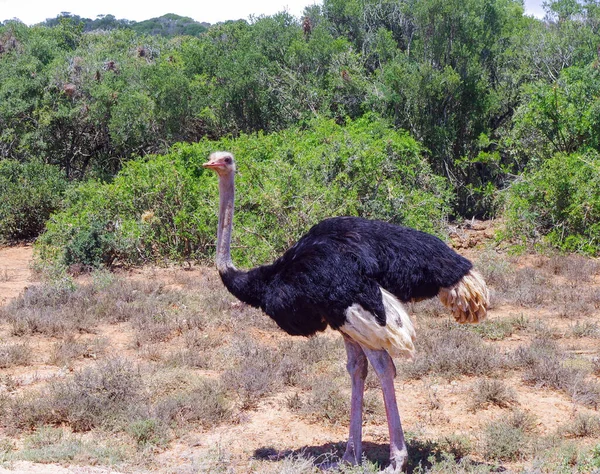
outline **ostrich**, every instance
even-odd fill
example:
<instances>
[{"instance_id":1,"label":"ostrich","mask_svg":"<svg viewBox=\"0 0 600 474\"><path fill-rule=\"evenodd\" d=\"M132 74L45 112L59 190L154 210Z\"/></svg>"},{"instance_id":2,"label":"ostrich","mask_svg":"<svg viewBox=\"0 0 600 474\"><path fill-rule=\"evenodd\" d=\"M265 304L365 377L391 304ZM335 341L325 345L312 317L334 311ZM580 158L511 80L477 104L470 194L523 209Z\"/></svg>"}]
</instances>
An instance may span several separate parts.
<instances>
[{"instance_id":1,"label":"ostrich","mask_svg":"<svg viewBox=\"0 0 600 474\"><path fill-rule=\"evenodd\" d=\"M381 384L390 436L390 472L397 473L405 467L408 455L399 415L393 381L397 372L391 357L412 357L414 350L414 329L403 303L439 296L460 323L477 322L485 317L490 296L485 283L469 261L456 253L437 237L416 230L379 221L353 217L337 217L326 219L316 225L294 245L270 265L265 265L246 271L237 270L231 259L230 248L234 207L234 181L236 166L231 152L213 152L203 166L218 173L220 199L216 251L216 266L224 284L235 297L251 306L260 308L275 321L280 328L292 335L311 336L329 326L342 334L347 356L347 367L351 380L351 397L349 437L342 461L358 465L362 460L362 407L368 361L372 364Z\"/></svg>"}]
</instances>

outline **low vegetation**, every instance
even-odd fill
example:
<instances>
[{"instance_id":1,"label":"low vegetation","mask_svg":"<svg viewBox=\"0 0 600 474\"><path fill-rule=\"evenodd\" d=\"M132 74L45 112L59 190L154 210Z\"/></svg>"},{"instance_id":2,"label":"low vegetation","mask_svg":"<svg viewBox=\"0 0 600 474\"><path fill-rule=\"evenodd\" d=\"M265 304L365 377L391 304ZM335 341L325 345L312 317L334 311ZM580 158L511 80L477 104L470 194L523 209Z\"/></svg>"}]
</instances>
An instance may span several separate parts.
<instances>
[{"instance_id":1,"label":"low vegetation","mask_svg":"<svg viewBox=\"0 0 600 474\"><path fill-rule=\"evenodd\" d=\"M600 403L600 384L587 378L590 371L577 365L575 359L568 357L559 347L557 343L547 339L534 339L529 346L520 346L513 355L514 364L524 369L523 381L537 387L547 387L563 391L572 397L574 401L597 408Z\"/></svg>"},{"instance_id":2,"label":"low vegetation","mask_svg":"<svg viewBox=\"0 0 600 474\"><path fill-rule=\"evenodd\" d=\"M119 470L136 466L156 472L166 468L181 445L193 446L194 457L183 460L192 472L318 472L319 463L335 461L343 452L347 428L350 392L342 340L330 332L309 339L289 338L259 311L237 303L223 288L215 271L200 267L138 270L131 275L100 270L75 278L62 277L34 285L0 309L0 325L5 335L0 352L2 367L0 411L5 438L0 439L2 460L107 465ZM600 467L598 404L600 398L597 356L575 349L595 340L594 309L565 319L556 306L556 292L573 280L589 274L579 294L587 294L596 284L597 264L581 257L537 257L518 267L516 257L506 257L504 266L488 255L490 281L496 303L488 322L478 326L459 327L431 301L410 306L418 328L417 354L413 362L398 361L397 388L410 451L409 473L489 473L502 469L526 473L536 465L544 472L565 472L562 466L588 473ZM361 467L339 466L333 473L377 472L387 462L385 413L378 381L371 370L366 382L365 407L366 457ZM249 443L253 454L229 444L205 449L198 439L219 433L227 444L239 429L254 431L257 417L267 417L277 440L262 425ZM518 274L529 274L529 290L540 295L535 306L511 286ZM32 381L21 373L33 373L42 364L52 375ZM544 399L550 397L560 423L547 418ZM326 441L310 442L302 432ZM298 446L289 430L301 437ZM40 343L49 350L36 351Z\"/></svg>"},{"instance_id":3,"label":"low vegetation","mask_svg":"<svg viewBox=\"0 0 600 474\"><path fill-rule=\"evenodd\" d=\"M21 343L17 343L13 344L9 343L0 344L0 368L5 368L15 366L26 366L30 364L31 360L31 351L32 349L25 344Z\"/></svg>"},{"instance_id":4,"label":"low vegetation","mask_svg":"<svg viewBox=\"0 0 600 474\"><path fill-rule=\"evenodd\" d=\"M546 160L520 182L511 187L507 210L508 235L523 242L528 240L536 242L544 241L565 251L585 253L595 255L600 244L600 200L598 199L600 187L599 172L600 161L595 151L590 153L558 154Z\"/></svg>"},{"instance_id":5,"label":"low vegetation","mask_svg":"<svg viewBox=\"0 0 600 474\"><path fill-rule=\"evenodd\" d=\"M472 391L472 409L475 410L486 408L493 405L503 408L509 408L517 403L517 396L515 391L503 381L496 379L479 379L474 385Z\"/></svg>"},{"instance_id":6,"label":"low vegetation","mask_svg":"<svg viewBox=\"0 0 600 474\"><path fill-rule=\"evenodd\" d=\"M505 420L496 420L490 423L485 427L484 436L484 456L488 459L500 461L515 461L527 457L531 441L529 435L533 429L534 423L530 416L523 412L519 411L515 411Z\"/></svg>"},{"instance_id":7,"label":"low vegetation","mask_svg":"<svg viewBox=\"0 0 600 474\"><path fill-rule=\"evenodd\" d=\"M418 379L430 374L446 377L451 379L463 375L477 375L492 374L506 366L502 355L494 347L487 344L478 336L469 331L450 322L445 322L429 328L421 328L419 335L419 355L414 362L403 364L402 373L406 377Z\"/></svg>"}]
</instances>

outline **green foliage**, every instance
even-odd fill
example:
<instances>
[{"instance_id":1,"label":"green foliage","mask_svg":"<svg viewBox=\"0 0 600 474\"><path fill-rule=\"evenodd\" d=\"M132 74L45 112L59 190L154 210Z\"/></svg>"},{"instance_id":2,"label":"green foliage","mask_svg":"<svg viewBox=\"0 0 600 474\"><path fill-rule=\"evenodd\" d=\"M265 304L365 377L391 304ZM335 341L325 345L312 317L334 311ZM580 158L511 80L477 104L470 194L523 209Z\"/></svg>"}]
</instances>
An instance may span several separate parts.
<instances>
[{"instance_id":1,"label":"green foliage","mask_svg":"<svg viewBox=\"0 0 600 474\"><path fill-rule=\"evenodd\" d=\"M525 88L524 102L517 113L517 120L513 132L520 145L521 150L532 158L543 159L554 153L571 153L592 148L600 152L600 74L595 63L584 67L571 67L562 70L557 81L551 84L539 81Z\"/></svg>"},{"instance_id":2,"label":"green foliage","mask_svg":"<svg viewBox=\"0 0 600 474\"><path fill-rule=\"evenodd\" d=\"M157 420L152 418L147 418L145 419L136 420L130 423L128 430L132 437L140 448L144 448L150 445L159 445L164 444L166 436L161 431L161 427Z\"/></svg>"},{"instance_id":3,"label":"green foliage","mask_svg":"<svg viewBox=\"0 0 600 474\"><path fill-rule=\"evenodd\" d=\"M42 158L47 163L59 166L69 180L97 179L109 182L130 158L167 152L174 143L225 139L247 134L307 129L315 118L329 118L340 124L376 113L416 138L432 172L447 179L453 191L451 214L458 217L497 217L502 211L507 188L557 153L583 154L600 149L598 46L600 42L600 9L596 3L578 0L553 0L545 5L548 16L543 21L524 15L521 0L347 0L327 0L306 8L302 20L285 13L207 26L173 14L136 23L106 15L90 20L66 13L33 28L12 20L0 26L0 157L26 161ZM114 257L123 254L122 244L100 241L97 245L115 248ZM569 237L572 227L561 228L560 243ZM85 246L74 244L73 254L86 254ZM574 234L575 241L564 248L585 247ZM391 210L364 211L384 216ZM98 262L97 256L87 255L84 260Z\"/></svg>"},{"instance_id":4,"label":"green foliage","mask_svg":"<svg viewBox=\"0 0 600 474\"><path fill-rule=\"evenodd\" d=\"M124 19L118 19L113 15L98 15L95 20L74 15L68 12L63 12L55 18L49 19L40 24L42 26L55 27L66 20L81 28L83 31L88 32L100 30L104 31L116 29L130 29L138 33L144 34L165 36L170 37L182 35L186 35L197 36L207 30L208 24L204 23L200 23L188 17L184 17L174 14L166 14L159 17L137 22Z\"/></svg>"},{"instance_id":5,"label":"green foliage","mask_svg":"<svg viewBox=\"0 0 600 474\"><path fill-rule=\"evenodd\" d=\"M532 242L543 240L565 251L575 251L593 255L600 253L600 155L593 150L587 153L557 154L543 163L538 169L534 169L523 175L523 179L515 183L509 191L507 198L507 233L510 237Z\"/></svg>"},{"instance_id":6,"label":"green foliage","mask_svg":"<svg viewBox=\"0 0 600 474\"><path fill-rule=\"evenodd\" d=\"M115 256L113 251L111 251L114 245L114 238L112 233L106 231L106 225L100 222L91 221L89 226L73 234L72 237L64 247L64 264L69 265L79 263L95 267L99 267L103 265L110 264Z\"/></svg>"},{"instance_id":7,"label":"green foliage","mask_svg":"<svg viewBox=\"0 0 600 474\"><path fill-rule=\"evenodd\" d=\"M50 214L58 208L67 185L66 181L58 168L35 161L22 163L12 160L5 159L0 161L0 241L11 241L35 238L43 229L44 225Z\"/></svg>"},{"instance_id":8,"label":"green foliage","mask_svg":"<svg viewBox=\"0 0 600 474\"><path fill-rule=\"evenodd\" d=\"M48 259L60 253L60 261L64 264L81 263L92 266L109 265L117 259L132 262L141 262L161 257L193 256L197 253L205 253L210 241L206 236L210 213L201 200L207 196L201 190L206 187L206 177L197 179L198 170L187 169L176 156L165 156L130 162L112 183L102 184L91 180L82 184L65 195L65 210L53 216L48 223L46 233L40 238L40 250L43 258Z\"/></svg>"},{"instance_id":9,"label":"green foliage","mask_svg":"<svg viewBox=\"0 0 600 474\"><path fill-rule=\"evenodd\" d=\"M78 262L94 266L120 261L134 263L166 258L175 259L189 258L204 259L212 256L216 232L217 206L217 177L200 167L210 152L220 149L230 149L238 158L237 209L233 246L234 259L248 265L265 262L289 247L312 225L324 218L336 215L358 215L407 225L432 232L440 232L447 212L450 195L443 180L430 172L417 143L404 132L396 132L383 121L370 117L340 126L329 120L315 120L307 130L293 129L270 135L243 135L237 139L224 139L218 142L203 141L195 145L177 145L169 155L150 157L129 162L111 183L87 182L73 189L66 194L64 210L53 215L37 244L41 258L68 264Z\"/></svg>"},{"instance_id":10,"label":"green foliage","mask_svg":"<svg viewBox=\"0 0 600 474\"><path fill-rule=\"evenodd\" d=\"M80 179L89 175L110 176L120 169L121 161L133 155L167 150L165 144L180 140L196 141L204 130L194 120L196 102L188 100L191 94L204 97L204 90L184 74L184 65L172 44L161 38L138 36L133 31L117 30L107 34L91 34L80 36L67 28L29 28L16 24L0 30L0 45L4 36L9 44L15 43L16 47L0 55L0 156L27 160L34 156L43 156L46 162L59 165L70 179Z\"/></svg>"},{"instance_id":11,"label":"green foliage","mask_svg":"<svg viewBox=\"0 0 600 474\"><path fill-rule=\"evenodd\" d=\"M130 28L139 33L166 36L175 36L184 35L197 36L207 30L206 26L188 17L184 17L173 14L166 14L159 17L131 24Z\"/></svg>"}]
</instances>

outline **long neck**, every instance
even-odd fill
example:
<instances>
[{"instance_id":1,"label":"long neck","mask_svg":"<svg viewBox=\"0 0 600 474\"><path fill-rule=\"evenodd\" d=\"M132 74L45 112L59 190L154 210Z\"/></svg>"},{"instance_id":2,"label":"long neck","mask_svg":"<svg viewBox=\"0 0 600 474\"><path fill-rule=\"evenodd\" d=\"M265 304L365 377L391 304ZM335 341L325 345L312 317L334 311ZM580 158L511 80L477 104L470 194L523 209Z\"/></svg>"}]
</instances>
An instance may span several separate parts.
<instances>
[{"instance_id":1,"label":"long neck","mask_svg":"<svg viewBox=\"0 0 600 474\"><path fill-rule=\"evenodd\" d=\"M234 173L230 173L225 175L221 175L219 181L219 193L220 199L216 254L216 264L218 271L222 274L228 272L228 270L236 270L232 262L230 250L234 208L234 198L235 192L234 179Z\"/></svg>"},{"instance_id":2,"label":"long neck","mask_svg":"<svg viewBox=\"0 0 600 474\"><path fill-rule=\"evenodd\" d=\"M234 208L234 172L220 177L219 182L219 192L220 196L219 215L217 238L216 265L223 282L230 292L240 300L256 307L260 307L263 288L260 268L248 272L236 270L231 258L230 248Z\"/></svg>"}]
</instances>

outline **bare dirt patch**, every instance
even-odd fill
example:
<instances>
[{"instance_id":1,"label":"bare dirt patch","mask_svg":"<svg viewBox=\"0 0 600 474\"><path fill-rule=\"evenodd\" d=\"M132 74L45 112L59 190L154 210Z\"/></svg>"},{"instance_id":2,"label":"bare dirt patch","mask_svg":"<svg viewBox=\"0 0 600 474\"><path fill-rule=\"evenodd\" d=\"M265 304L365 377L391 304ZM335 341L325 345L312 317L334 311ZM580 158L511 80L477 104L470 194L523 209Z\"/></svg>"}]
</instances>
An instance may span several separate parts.
<instances>
[{"instance_id":1,"label":"bare dirt patch","mask_svg":"<svg viewBox=\"0 0 600 474\"><path fill-rule=\"evenodd\" d=\"M36 279L29 266L33 255L33 250L31 245L20 245L8 247L0 247L0 306L10 299L18 295L24 288L33 283Z\"/></svg>"}]
</instances>

